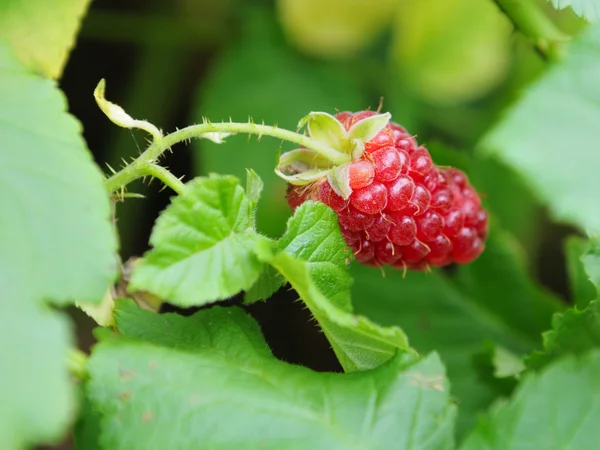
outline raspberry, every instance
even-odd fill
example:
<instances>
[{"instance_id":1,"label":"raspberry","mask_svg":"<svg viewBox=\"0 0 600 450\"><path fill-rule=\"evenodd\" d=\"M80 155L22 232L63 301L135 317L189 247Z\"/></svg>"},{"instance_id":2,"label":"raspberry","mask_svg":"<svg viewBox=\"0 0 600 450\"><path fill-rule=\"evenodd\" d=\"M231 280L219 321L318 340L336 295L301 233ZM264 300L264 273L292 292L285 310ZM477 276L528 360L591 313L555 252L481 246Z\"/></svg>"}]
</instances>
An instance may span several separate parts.
<instances>
[{"instance_id":1,"label":"raspberry","mask_svg":"<svg viewBox=\"0 0 600 450\"><path fill-rule=\"evenodd\" d=\"M321 201L332 208L338 215L339 224L346 243L354 252L357 261L363 264L380 267L388 265L401 270L425 270L430 266L443 266L453 263L469 263L478 257L484 249L488 226L488 215L481 205L481 200L463 172L454 168L436 167L427 149L421 145L400 125L389 122L384 127L375 129L365 142L361 152L352 154L353 161L347 164L346 179L350 194L332 185L331 178L323 177L305 185L288 187L288 202L293 209L307 200ZM349 134L357 123L378 115L370 110L356 113L340 112L335 117Z\"/></svg>"}]
</instances>

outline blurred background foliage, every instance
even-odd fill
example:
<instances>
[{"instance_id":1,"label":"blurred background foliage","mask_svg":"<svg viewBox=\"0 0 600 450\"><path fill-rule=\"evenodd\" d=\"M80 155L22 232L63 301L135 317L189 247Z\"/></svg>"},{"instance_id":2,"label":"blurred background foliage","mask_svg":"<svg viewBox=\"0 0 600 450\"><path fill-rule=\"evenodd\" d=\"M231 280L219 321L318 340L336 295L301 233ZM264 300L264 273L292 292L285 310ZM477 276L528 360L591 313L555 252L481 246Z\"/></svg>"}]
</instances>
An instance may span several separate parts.
<instances>
[{"instance_id":1,"label":"blurred background foliage","mask_svg":"<svg viewBox=\"0 0 600 450\"><path fill-rule=\"evenodd\" d=\"M354 300L358 310L384 323L401 324L417 349L440 348L455 386L465 404L460 430L474 419L476 411L494 398L494 388L480 379L472 361L484 348L479 343L488 338L514 351L527 351L537 344L559 302L570 302L563 256L563 239L575 230L551 222L544 207L537 202L518 175L494 159L474 152L477 141L521 91L544 72L548 64L528 39L519 33L491 0L175 0L167 3L154 0L95 0L83 22L81 32L60 83L69 100L71 112L83 122L85 137L99 164L118 168L146 146L145 136L114 127L97 108L91 94L100 77L108 80L108 97L124 107L134 117L149 120L167 132L206 119L247 121L248 117L294 130L299 119L309 112L384 108L430 149L437 164L453 164L466 170L492 212L493 235L487 252L475 264L443 275L389 274L384 278L378 270L353 267L357 279ZM164 163L185 180L211 172L236 175L243 179L247 167L255 169L266 183L258 215L259 230L270 236L280 235L290 214L285 198L285 184L272 173L280 142L236 136L219 146L208 141L176 146ZM273 299L248 308L258 319L275 354L286 361L308 365L317 370L339 370L337 363L325 340L290 291L282 290ZM154 182L133 184L130 191L145 194L146 199L130 199L116 206L123 259L140 255L148 248L148 238L154 219L167 204L171 193ZM538 4L565 32L575 32L584 25L568 10L557 12L542 0ZM532 314L519 310L519 295L531 294L541 306ZM83 345L91 343L90 333L81 332ZM78 314L83 330L91 324Z\"/></svg>"}]
</instances>

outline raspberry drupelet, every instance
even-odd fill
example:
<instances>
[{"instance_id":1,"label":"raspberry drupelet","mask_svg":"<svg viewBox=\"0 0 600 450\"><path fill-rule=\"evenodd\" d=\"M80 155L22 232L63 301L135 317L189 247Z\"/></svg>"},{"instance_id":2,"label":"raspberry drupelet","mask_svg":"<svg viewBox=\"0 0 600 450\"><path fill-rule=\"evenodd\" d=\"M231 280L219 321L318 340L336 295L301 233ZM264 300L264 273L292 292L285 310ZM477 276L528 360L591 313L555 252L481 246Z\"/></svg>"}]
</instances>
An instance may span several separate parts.
<instances>
[{"instance_id":1,"label":"raspberry drupelet","mask_svg":"<svg viewBox=\"0 0 600 450\"><path fill-rule=\"evenodd\" d=\"M428 150L422 146L401 126L389 121L385 126L365 142L358 157L353 153L352 161L346 164L345 170L348 195L346 199L331 177L322 177L302 186L290 184L288 188L288 201L293 210L307 200L322 201L337 213L340 227L346 243L353 251L358 262L373 266L390 266L400 269L424 270L429 266L443 266L453 263L465 264L474 260L482 253L487 235L487 214L481 205L481 200L463 172L454 168L439 167L434 164ZM338 113L335 117L347 131L360 121L378 115L370 111Z\"/></svg>"}]
</instances>

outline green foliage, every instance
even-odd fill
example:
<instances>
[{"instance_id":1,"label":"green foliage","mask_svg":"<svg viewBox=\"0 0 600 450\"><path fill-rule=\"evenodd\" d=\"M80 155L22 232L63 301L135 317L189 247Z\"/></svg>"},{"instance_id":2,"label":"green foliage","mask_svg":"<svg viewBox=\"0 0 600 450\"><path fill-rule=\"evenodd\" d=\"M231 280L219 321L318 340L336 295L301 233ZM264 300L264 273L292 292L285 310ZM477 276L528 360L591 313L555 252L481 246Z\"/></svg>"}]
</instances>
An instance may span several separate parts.
<instances>
[{"instance_id":1,"label":"green foliage","mask_svg":"<svg viewBox=\"0 0 600 450\"><path fill-rule=\"evenodd\" d=\"M14 49L23 60L41 50L32 35L27 47L19 47L17 17L25 12L16 1L0 14L0 36L7 37L16 48L0 43L0 177L2 181L0 200L3 210L0 222L0 350L3 362L0 380L0 440L3 448L9 450L26 448L41 442L59 441L76 412L75 394L66 368L66 356L72 343L70 326L64 317L49 309L43 302L66 304L74 301L99 302L116 272L116 240L110 221L109 201L98 170L93 163L82 137L80 124L66 113L66 101L54 82L34 75L12 55ZM38 28L39 34L49 32L48 26Z\"/></svg>"},{"instance_id":2,"label":"green foliage","mask_svg":"<svg viewBox=\"0 0 600 450\"><path fill-rule=\"evenodd\" d=\"M99 343L89 364L90 379L85 391L96 414L85 417L81 429L85 429L86 421L99 420L99 435L80 437L81 448L128 449L133 447L182 449L219 448L313 448L317 449L380 448L419 446L435 449L452 449L452 426L455 409L450 400L443 368L435 354L421 360L402 354L378 369L349 376L334 374L319 374L302 367L285 364L271 357L256 323L239 309L215 307L185 319L171 314L160 316L138 309L131 303L121 303L117 311L117 324L122 336ZM84 441L94 436L98 442Z\"/></svg>"},{"instance_id":3,"label":"green foliage","mask_svg":"<svg viewBox=\"0 0 600 450\"><path fill-rule=\"evenodd\" d=\"M90 28L106 22L118 29L111 39L145 40L141 25L157 36L144 44L139 96L163 109L161 125L137 120L103 98L104 85L99 83L96 99L115 124L149 131L148 144L134 160L105 180L96 167L57 83L88 1L0 0L0 284L0 448L20 450L63 441L72 426L77 449L320 449L453 449L457 438L464 449L592 449L598 446L600 343L600 258L596 127L600 119L599 70L600 27L592 24L568 42L584 23L598 20L593 0L540 2L418 1L352 2L283 0L259 7L230 1L176 2L177 20L166 17L166 7L149 19L129 13L112 22L110 10L92 18ZM389 119L388 98L397 121L417 133L437 164L464 168L489 212L490 232L483 255L470 264L418 273L367 267L355 262L332 208L307 200L291 215L279 169L292 181L330 169L338 189L350 193L346 161L362 150L362 142L348 137L372 138ZM119 265L114 223L123 217L115 202L127 209L138 192L128 184L144 177L156 178L176 193L156 221L144 257ZM328 343L345 373L318 373L312 335L287 336L280 302L285 289L296 295ZM171 88L156 96L152 89L168 71L184 87L189 56L209 73L199 80L191 106L198 125L167 131L179 123L181 100ZM163 165L166 152L195 137L203 140L193 168L207 174L184 184ZM75 349L71 323L54 308L79 305L99 324L90 357ZM382 95L387 99L379 113L347 133L332 117L337 110L374 108ZM563 255L557 245L566 234L549 224L544 211L570 225ZM86 132L95 137L105 132L83 113ZM151 220L133 214L131 222L140 236ZM303 358L284 348L288 339L307 348ZM94 99L89 91L83 103L71 102L73 111L86 111ZM159 314L161 302L190 310ZM277 151L290 149L292 144L303 149L285 153L276 168ZM118 155L121 149L99 149L95 156ZM501 107L521 96L494 124ZM549 14L552 4L575 12ZM165 56L153 61L154 44ZM87 83L74 64L77 82ZM519 31L509 39L510 23ZM539 75L529 88L522 83ZM562 284L565 263L569 281ZM103 33L87 30L97 40ZM557 286L557 295L543 284ZM477 152L467 152L479 140Z\"/></svg>"},{"instance_id":4,"label":"green foliage","mask_svg":"<svg viewBox=\"0 0 600 450\"><path fill-rule=\"evenodd\" d=\"M600 210L597 205L595 193L600 192L600 179L597 175L597 168L600 164L599 153L589 150L595 141L595 125L600 119L600 106L597 93L599 89L596 74L600 68L599 48L600 38L600 26L589 26L569 47L569 53L563 62L550 69L546 75L532 86L494 129L486 136L481 144L481 151L495 154L522 175L548 207L557 219L580 226L590 233L600 229Z\"/></svg>"},{"instance_id":5,"label":"green foliage","mask_svg":"<svg viewBox=\"0 0 600 450\"><path fill-rule=\"evenodd\" d=\"M249 201L236 177L212 175L207 178L199 178L187 184L182 195L178 196L159 218L151 236L151 243L154 247L135 268L130 285L131 289L148 291L175 304L183 306L200 305L229 297L253 285L261 271L261 265L252 250L259 238L254 229L254 201Z\"/></svg>"},{"instance_id":6,"label":"green foliage","mask_svg":"<svg viewBox=\"0 0 600 450\"><path fill-rule=\"evenodd\" d=\"M570 283L570 287L574 302L579 308L585 308L590 302L596 298L598 294L596 289L589 276L593 274L597 263L593 248L584 239L573 236L566 241L565 251L567 262L567 267ZM586 258L587 268L584 265L584 258ZM591 252L586 256L587 251Z\"/></svg>"},{"instance_id":7,"label":"green foliage","mask_svg":"<svg viewBox=\"0 0 600 450\"><path fill-rule=\"evenodd\" d=\"M298 208L288 223L288 230L273 248L265 245L259 252L259 258L274 267L292 286L309 309L323 330L345 371L364 370L374 368L390 359L398 351L413 352L403 331L396 327L382 328L364 317L353 314L350 298L350 288L351 280L345 268L349 255L338 226L336 217L331 209L320 203L307 202Z\"/></svg>"},{"instance_id":8,"label":"green foliage","mask_svg":"<svg viewBox=\"0 0 600 450\"><path fill-rule=\"evenodd\" d=\"M489 341L519 355L537 348L541 332L548 328L552 313L557 310L556 300L544 293L524 276L522 264L513 241L505 233L490 235L487 249L477 261L461 269L458 283L438 273L420 274L411 273L404 278L400 272L388 271L384 279L378 271L356 265L351 272L355 279L353 293L358 311L384 325L395 325L401 327L410 339L412 346L422 354L436 349L447 367L454 393L460 402L458 432L462 435L472 424L480 409L490 403L496 395L485 380L480 379L473 358L480 353L482 341Z\"/></svg>"},{"instance_id":9,"label":"green foliage","mask_svg":"<svg viewBox=\"0 0 600 450\"><path fill-rule=\"evenodd\" d=\"M527 363L529 367L538 369L561 356L571 354L580 354L600 346L600 302L596 300L590 303L585 309L581 310L574 308L568 310L563 313L555 315L552 322L552 330L544 333L544 352L536 351L528 358Z\"/></svg>"},{"instance_id":10,"label":"green foliage","mask_svg":"<svg viewBox=\"0 0 600 450\"><path fill-rule=\"evenodd\" d=\"M568 7L571 7L574 12L579 15L583 17L591 22L598 22L600 19L600 2L597 0L551 0L553 5L557 8L560 9Z\"/></svg>"},{"instance_id":11,"label":"green foliage","mask_svg":"<svg viewBox=\"0 0 600 450\"><path fill-rule=\"evenodd\" d=\"M70 51L74 44L81 20L91 0L61 0L50 2L42 0L0 0L0 39L9 42L15 51L16 56L31 70L47 77L56 79L60 77Z\"/></svg>"},{"instance_id":12,"label":"green foliage","mask_svg":"<svg viewBox=\"0 0 600 450\"><path fill-rule=\"evenodd\" d=\"M548 367L539 374L527 376L520 385L510 401L493 409L487 417L483 418L461 447L460 450L499 449L557 449L574 448L584 450L597 449L598 439L597 423L600 418L600 403L592 400L600 394L600 379L597 375L600 368L600 353L596 351L580 357L568 357Z\"/></svg>"}]
</instances>

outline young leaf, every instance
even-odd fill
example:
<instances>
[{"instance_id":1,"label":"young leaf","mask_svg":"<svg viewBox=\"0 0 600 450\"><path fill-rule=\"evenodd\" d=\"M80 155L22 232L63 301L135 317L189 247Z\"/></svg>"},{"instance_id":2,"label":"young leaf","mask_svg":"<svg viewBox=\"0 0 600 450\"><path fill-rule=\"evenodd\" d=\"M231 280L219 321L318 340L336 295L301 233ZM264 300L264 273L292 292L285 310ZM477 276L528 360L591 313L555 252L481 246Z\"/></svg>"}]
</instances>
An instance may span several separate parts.
<instances>
[{"instance_id":1,"label":"young leaf","mask_svg":"<svg viewBox=\"0 0 600 450\"><path fill-rule=\"evenodd\" d=\"M284 363L269 355L256 323L239 309L214 307L187 318L169 314L159 316L139 309L122 314L119 306L116 323L124 336L110 339L96 346L89 364L90 379L85 390L92 409L101 416L85 415L80 430L97 420L99 449L114 450L137 448L193 449L197 448L336 449L359 448L427 448L444 450L453 448L453 420L455 409L450 399L443 368L435 354L419 361L407 355L398 355L376 370L349 375L313 372L309 369ZM88 441L82 448L95 448Z\"/></svg>"},{"instance_id":2,"label":"young leaf","mask_svg":"<svg viewBox=\"0 0 600 450\"><path fill-rule=\"evenodd\" d=\"M236 177L213 175L206 178L197 178L186 184L184 194L174 198L171 204L159 217L153 230L150 241L153 247L135 267L130 284L130 289L148 291L174 304L182 306L196 306L227 298L253 285L262 271L262 265L253 253L253 249L260 238L254 230L254 203L248 200Z\"/></svg>"},{"instance_id":3,"label":"young leaf","mask_svg":"<svg viewBox=\"0 0 600 450\"><path fill-rule=\"evenodd\" d=\"M248 7L245 11L244 29L240 38L217 59L199 93L195 105L194 120L200 122L202 117L207 117L216 122L221 120L248 121L249 116L258 122L262 121L288 129L295 129L299 119L311 111L358 110L366 104L360 92L358 73L330 63L320 63L303 58L288 47L278 28L275 18L263 8ZM259 140L241 135L229 137L227 144L219 146L210 142L196 141L199 151L194 153L196 170L204 174L212 172L230 174L243 178L246 167L251 167L259 174L265 183L263 206L257 213L258 229L269 236L278 237L284 232L290 209L285 199L286 183L273 172L278 146L284 151L292 149L291 145L266 139Z\"/></svg>"},{"instance_id":4,"label":"young leaf","mask_svg":"<svg viewBox=\"0 0 600 450\"><path fill-rule=\"evenodd\" d=\"M599 295L594 285L590 280L583 263L583 257L590 247L589 243L585 240L576 236L572 236L565 242L565 253L567 261L567 269L569 277L570 288L574 303L581 309L585 308L588 304Z\"/></svg>"},{"instance_id":5,"label":"young leaf","mask_svg":"<svg viewBox=\"0 0 600 450\"><path fill-rule=\"evenodd\" d=\"M524 267L517 256L513 254L515 247L500 236L491 235L488 239L486 251L471 266L482 266L462 269L472 274L477 273L481 280L470 279L464 286L468 290L464 290L447 278L436 272L428 274L412 273L404 277L400 271L388 270L384 278L377 270L354 264L350 269L355 281L352 292L357 311L384 325L400 326L410 338L412 346L419 352L427 352L436 349L447 366L454 393L461 405L457 427L459 436L473 424L479 410L489 405L498 392L480 380L472 357L480 352L482 343L486 341L499 345L518 355L528 353L536 348L540 339L540 330L548 330L555 301L551 298L544 300L541 293L519 272ZM499 258L505 267L500 270L494 258ZM520 286L526 294L516 291L513 285ZM506 303L512 307L497 305L492 302ZM463 283L468 281L463 274Z\"/></svg>"},{"instance_id":6,"label":"young leaf","mask_svg":"<svg viewBox=\"0 0 600 450\"><path fill-rule=\"evenodd\" d=\"M262 260L276 268L297 292L310 310L326 335L343 368L347 371L362 370L376 367L388 360L398 351L413 352L403 331L396 327L382 328L364 317L353 314L349 293L351 280L344 267L349 255L333 211L322 203L306 202L297 209L295 214L288 223L288 230L277 244L274 250L270 246L262 245L258 254Z\"/></svg>"},{"instance_id":7,"label":"young leaf","mask_svg":"<svg viewBox=\"0 0 600 450\"><path fill-rule=\"evenodd\" d=\"M74 45L80 22L91 0L60 0L49 2L42 0L0 0L0 38L8 41L14 49L17 56L28 68L35 72L54 79L59 78L71 49Z\"/></svg>"},{"instance_id":8,"label":"young leaf","mask_svg":"<svg viewBox=\"0 0 600 450\"><path fill-rule=\"evenodd\" d=\"M553 4L558 10L566 8L570 6L575 13L591 22L596 22L600 21L600 5L598 0L551 0Z\"/></svg>"},{"instance_id":9,"label":"young leaf","mask_svg":"<svg viewBox=\"0 0 600 450\"><path fill-rule=\"evenodd\" d=\"M528 367L538 369L561 356L568 354L581 354L591 349L600 347L600 300L594 300L584 309L572 308L560 314L556 314L552 323L552 329L544 334L544 351L535 351L527 360Z\"/></svg>"},{"instance_id":10,"label":"young leaf","mask_svg":"<svg viewBox=\"0 0 600 450\"><path fill-rule=\"evenodd\" d=\"M564 358L548 367L541 374L529 374L517 389L510 402L494 409L482 419L460 448L461 450L498 449L508 450L517 449L564 449L595 450L600 439L598 424L600 420L600 403L593 400L600 396L600 351L595 351L584 356Z\"/></svg>"},{"instance_id":11,"label":"young leaf","mask_svg":"<svg viewBox=\"0 0 600 450\"><path fill-rule=\"evenodd\" d=\"M597 134L595 129L600 120L599 86L596 75L600 69L600 24L588 28L569 45L569 54L561 63L551 68L545 76L533 85L522 99L510 110L505 118L485 137L480 146L481 151L495 154L524 176L539 197L545 201L556 218L575 224L590 232L600 230L600 210L595 193L600 192L600 178L596 172L600 164L600 153L596 151Z\"/></svg>"}]
</instances>

